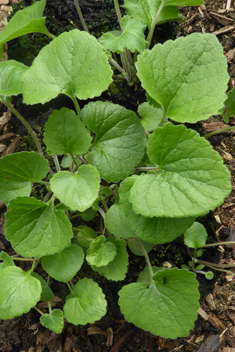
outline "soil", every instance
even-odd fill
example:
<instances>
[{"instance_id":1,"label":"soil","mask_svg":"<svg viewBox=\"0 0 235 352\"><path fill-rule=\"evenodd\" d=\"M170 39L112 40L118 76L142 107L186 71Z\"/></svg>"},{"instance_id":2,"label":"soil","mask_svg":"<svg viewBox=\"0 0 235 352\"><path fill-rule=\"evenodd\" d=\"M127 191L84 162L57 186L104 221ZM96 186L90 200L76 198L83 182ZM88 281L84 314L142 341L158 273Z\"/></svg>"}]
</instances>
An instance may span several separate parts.
<instances>
[{"instance_id":1,"label":"soil","mask_svg":"<svg viewBox=\"0 0 235 352\"><path fill-rule=\"evenodd\" d=\"M81 271L98 282L109 300L108 313L97 323L84 326L74 326L66 322L63 332L58 335L44 328L39 322L40 314L34 309L20 317L5 321L0 320L0 351L7 352L61 352L95 352L180 351L213 351L230 352L235 351L235 277L226 273L217 274L211 282L199 276L201 298L198 318L193 329L187 337L174 340L161 338L144 331L125 321L118 308L117 302L120 286L135 279L141 268L145 264L142 257L136 257L130 253L130 265L127 277L122 283L110 282L89 271L85 265ZM188 35L193 32L214 33L222 44L228 61L230 78L229 89L233 89L235 77L235 8L233 4L226 11L229 1L225 0L211 1L207 0L199 7L190 7L180 8L181 13L185 16L185 22L178 24L167 24L160 27L155 33L155 39L163 43L166 39ZM235 240L235 132L231 131L209 138L215 150L219 152L230 171L233 190L222 205L201 220L208 232L210 242ZM91 1L81 0L80 3L85 19L92 34L99 36L104 32L118 27L112 0L101 0ZM0 151L3 155L24 149L33 150L34 146L25 129L10 112L1 107L6 120L0 135ZM48 0L45 13L48 17L47 24L51 32L58 35L59 31L70 30L76 27L82 29L72 0ZM31 124L41 139L45 122L53 109L71 105L69 100L61 97L43 106L39 104L33 107L23 105L20 97L14 100L14 105ZM115 85L98 99L110 100L136 112L139 103L145 101L144 91L136 91L135 86ZM30 62L45 43L44 36L39 40L32 36L10 42L8 50L9 58L19 59L26 63ZM189 259L182 245L182 239L181 238L166 246L159 246L150 253L150 259L161 264L170 265L175 262L179 266ZM235 246L229 244L206 250L203 260L224 264L235 264ZM205 134L227 126L220 116L213 116L202 124L200 133ZM4 235L4 204L0 203L0 248L12 256L14 252ZM62 301L67 293L67 287L63 284L52 281L52 288L55 295L53 306L62 309ZM0 17L6 18L7 6L1 5ZM30 0L20 2L16 1L14 6L19 8L30 2ZM235 126L235 119L231 117L228 126ZM24 56L17 48L24 46ZM89 222L87 226L96 227L95 222ZM22 269L27 269L27 264L21 264ZM42 302L39 309L45 310Z\"/></svg>"}]
</instances>

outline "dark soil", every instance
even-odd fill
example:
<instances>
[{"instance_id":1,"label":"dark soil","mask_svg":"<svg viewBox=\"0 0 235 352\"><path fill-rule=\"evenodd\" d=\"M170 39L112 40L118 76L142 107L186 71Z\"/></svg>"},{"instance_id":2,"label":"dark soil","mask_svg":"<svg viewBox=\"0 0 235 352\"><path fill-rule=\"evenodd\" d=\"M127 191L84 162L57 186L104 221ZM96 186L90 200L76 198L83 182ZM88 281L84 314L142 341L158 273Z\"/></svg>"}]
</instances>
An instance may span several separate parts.
<instances>
[{"instance_id":1,"label":"dark soil","mask_svg":"<svg viewBox=\"0 0 235 352\"><path fill-rule=\"evenodd\" d=\"M117 302L120 288L131 281L135 281L139 272L145 265L144 257L135 257L130 251L130 266L126 279L121 282L111 282L101 277L84 264L79 274L81 278L85 275L96 280L105 293L109 304L108 313L97 323L84 326L74 326L66 322L63 332L58 335L44 328L39 322L40 315L34 308L28 313L14 319L0 322L0 351L7 352L18 352L22 351L35 352L59 351L71 352L97 352L178 351L208 351L214 351L220 347L221 351L228 352L225 348L235 348L235 316L233 309L235 302L234 294L235 280L232 276L216 273L215 279L211 281L206 280L202 275L199 276L201 299L201 309L199 317L195 323L195 327L186 338L179 338L175 340L166 339L150 334L126 322L119 310ZM229 132L222 135L218 135L210 140L211 144L222 156L232 175L233 191L224 204L206 217L198 220L203 223L208 232L210 242L230 240L235 236L234 230L235 198L235 132ZM235 10L227 13L219 12L225 8L227 2L223 0L213 2L208 0L202 7L190 7L181 9L187 21L179 25L169 24L160 27L155 33L155 41L163 41L182 35L187 35L192 32L210 32L217 31L226 26L235 18ZM90 32L98 37L103 33L109 30L116 29L118 25L112 0L97 0L89 1L81 0L80 4ZM45 13L49 30L56 35L66 30L70 30L76 27L82 29L74 4L73 0L47 0L47 5ZM58 109L64 106L73 108L69 99L61 96L44 105L24 106L20 97L13 100L15 106L30 123L41 139L45 123L54 108ZM145 100L144 90L124 83L112 85L110 91L103 94L98 100L110 100L136 112L139 104ZM166 265L180 265L190 260L180 237L170 244L158 246L150 252L150 258L152 263L159 266ZM25 36L9 43L8 53L9 58L13 58L29 64L45 44L45 36ZM235 248L226 246L219 249L207 249L202 259L213 262L229 264L235 262ZM20 136L17 151L22 149L33 150L34 146L21 123L13 115L4 133L12 132ZM51 287L55 295L54 307L62 308L64 298L68 292L67 285L52 280ZM0 218L0 249L11 255L15 254L9 243L4 236L4 205L0 203L0 209L2 214ZM222 43L226 54L235 47L235 29L218 36ZM206 133L223 127L223 121L218 117L213 117L202 124ZM235 59L230 52L229 61L229 68L231 77L235 77L234 70ZM13 5L17 8L30 4L30 0ZM14 138L5 141L7 146L11 146ZM97 222L91 222L86 225L96 228ZM46 307L41 304L40 309L46 312ZM227 330L223 337L218 338L226 328ZM27 269L27 264L21 264L22 269ZM230 125L234 125L235 121L231 118ZM85 102L80 102L81 108Z\"/></svg>"}]
</instances>

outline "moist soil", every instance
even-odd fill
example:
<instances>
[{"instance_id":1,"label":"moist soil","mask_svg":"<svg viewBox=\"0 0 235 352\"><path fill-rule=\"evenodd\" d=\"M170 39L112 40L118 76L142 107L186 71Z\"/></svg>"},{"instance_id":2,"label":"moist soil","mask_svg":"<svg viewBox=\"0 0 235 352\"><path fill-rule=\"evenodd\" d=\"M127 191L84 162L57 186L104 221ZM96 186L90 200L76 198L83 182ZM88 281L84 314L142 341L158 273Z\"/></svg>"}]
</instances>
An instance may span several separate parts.
<instances>
[{"instance_id":1,"label":"moist soil","mask_svg":"<svg viewBox=\"0 0 235 352\"><path fill-rule=\"evenodd\" d=\"M40 315L34 308L28 313L7 321L0 320L0 351L7 352L61 352L94 352L181 351L218 351L227 352L235 351L235 278L230 274L216 272L213 281L206 280L202 275L198 276L201 297L198 318L188 336L174 340L161 338L144 331L125 321L118 307L118 292L122 286L135 280L145 265L144 258L135 256L129 251L130 265L126 279L121 282L111 282L101 277L84 264L78 278L86 276L95 280L103 290L108 301L108 312L100 321L93 324L74 326L66 321L62 334L56 334L43 327L39 321ZM160 26L155 32L153 41L162 43L166 40L188 35L193 32L214 33L218 38L223 46L228 62L230 78L229 89L233 89L235 76L235 9L233 3L227 11L227 0L211 1L206 0L204 6L179 8L186 21L180 24L173 23ZM198 219L206 227L210 242L235 240L235 132L231 131L209 138L210 142L223 158L232 175L233 190L223 204L205 217ZM98 37L107 31L118 28L118 24L112 0L97 0L90 1L80 0L80 5L90 32ZM46 12L48 29L56 35L74 28L82 29L73 0L47 0ZM3 155L22 150L34 150L34 145L23 125L7 111L8 120L1 132L0 137L1 154ZM13 100L15 106L32 126L41 140L45 123L53 109L65 106L73 108L69 99L61 96L46 105L27 106L23 105L21 96ZM145 94L141 87L133 86L124 83L111 86L108 92L103 93L98 99L112 101L136 112L139 104L145 101ZM180 265L190 260L181 238L169 244L158 246L151 251L149 255L153 265L164 266ZM29 36L9 42L7 51L9 59L16 59L28 64L33 60L37 53L47 42L44 36ZM230 244L205 250L202 260L223 264L235 264L235 247ZM226 127L225 122L218 116L214 116L200 124L189 126L197 129L202 135ZM62 308L64 299L68 292L67 285L52 280L51 287L56 297L51 305L56 308ZM13 256L14 251L4 236L4 214L6 210L4 204L0 202L0 249ZM29 0L19 2L15 1L12 8L19 9L31 4ZM95 229L99 225L97 220L85 224ZM38 308L47 313L45 303L39 303ZM3 18L8 9L3 5L0 14ZM235 125L235 118L230 118L229 126ZM27 265L24 261L20 268L27 270ZM40 189L35 188L34 192L40 197ZM6 110L1 106L2 114ZM80 102L81 108L85 102ZM44 274L39 267L39 273Z\"/></svg>"}]
</instances>

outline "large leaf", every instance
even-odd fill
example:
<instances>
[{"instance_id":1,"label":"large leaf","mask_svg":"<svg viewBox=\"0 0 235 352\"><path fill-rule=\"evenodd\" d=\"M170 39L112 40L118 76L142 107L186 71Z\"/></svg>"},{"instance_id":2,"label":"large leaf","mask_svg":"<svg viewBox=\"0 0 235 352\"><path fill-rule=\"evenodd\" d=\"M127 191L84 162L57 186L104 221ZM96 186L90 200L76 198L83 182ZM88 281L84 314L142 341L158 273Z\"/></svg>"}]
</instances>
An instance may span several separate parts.
<instances>
[{"instance_id":1,"label":"large leaf","mask_svg":"<svg viewBox=\"0 0 235 352\"><path fill-rule=\"evenodd\" d=\"M46 255L51 255L62 250L69 245L73 235L70 222L64 212L53 207L53 203L49 205L33 198L25 197L19 197L10 202L6 216L5 231L5 236L10 242L15 251L25 257L40 257Z\"/></svg>"},{"instance_id":2,"label":"large leaf","mask_svg":"<svg viewBox=\"0 0 235 352\"><path fill-rule=\"evenodd\" d=\"M59 200L67 206L74 210L83 211L90 207L96 199L98 195L99 190L100 178L99 174L97 170L94 166L88 165L83 165L78 169L78 173L74 174L68 171L63 171L59 172L52 177L51 181L51 189Z\"/></svg>"},{"instance_id":3,"label":"large leaf","mask_svg":"<svg viewBox=\"0 0 235 352\"><path fill-rule=\"evenodd\" d=\"M49 163L42 155L35 152L21 152L4 156L0 160L0 199L7 204L10 200L15 198L19 196L29 196L31 192L31 184L37 182L46 177L49 170Z\"/></svg>"},{"instance_id":4,"label":"large leaf","mask_svg":"<svg viewBox=\"0 0 235 352\"><path fill-rule=\"evenodd\" d=\"M23 89L24 103L29 104L44 103L54 98L59 94L65 94L72 98L76 96L80 99L86 99L95 97L100 95L103 91L107 89L112 80L112 70L109 65L107 57L100 43L92 36L86 32L82 32L76 29L62 34L42 49L30 68L23 77Z\"/></svg>"},{"instance_id":5,"label":"large leaf","mask_svg":"<svg viewBox=\"0 0 235 352\"><path fill-rule=\"evenodd\" d=\"M107 303L104 295L100 287L91 279L84 278L78 281L74 287L74 297L69 296L64 306L64 315L67 321L75 325L82 324L80 325L85 325L88 323L93 323L96 321L101 319L106 313L106 309Z\"/></svg>"},{"instance_id":6,"label":"large leaf","mask_svg":"<svg viewBox=\"0 0 235 352\"><path fill-rule=\"evenodd\" d=\"M91 265L94 265L98 267L107 265L109 262L113 261L117 253L116 247L114 246L116 245L111 242L107 241L106 240L105 236L101 235L94 239L90 245L90 246L87 251L86 258L87 262Z\"/></svg>"},{"instance_id":7,"label":"large leaf","mask_svg":"<svg viewBox=\"0 0 235 352\"><path fill-rule=\"evenodd\" d=\"M152 26L156 17L158 10L163 0L124 0L124 6L122 6L126 8L127 15L128 14L148 25L149 30ZM177 10L177 6L168 6L163 8L157 20L156 25L167 21L182 21L184 16L181 16ZM200 0L197 2L204 3Z\"/></svg>"},{"instance_id":8,"label":"large leaf","mask_svg":"<svg viewBox=\"0 0 235 352\"><path fill-rule=\"evenodd\" d=\"M41 263L43 268L50 276L59 281L63 282L67 282L73 279L73 278L77 273L81 267L83 263L84 257L83 249L75 244L71 244L69 247L65 248L60 252L50 256L43 256Z\"/></svg>"},{"instance_id":9,"label":"large leaf","mask_svg":"<svg viewBox=\"0 0 235 352\"><path fill-rule=\"evenodd\" d=\"M93 165L95 165L100 173L101 177L110 182L117 182L126 177L133 172L135 166L138 164L144 153L145 137L145 133L140 121L135 113L120 106L115 104L103 102L91 102L84 107L82 111L82 116L85 123L96 135L92 150L85 158Z\"/></svg>"},{"instance_id":10,"label":"large leaf","mask_svg":"<svg viewBox=\"0 0 235 352\"><path fill-rule=\"evenodd\" d=\"M42 289L40 281L18 267L14 266L9 266L0 272L0 288L1 286L0 295L0 319L11 319L24 313L27 313L30 309L34 307L40 299Z\"/></svg>"},{"instance_id":11,"label":"large leaf","mask_svg":"<svg viewBox=\"0 0 235 352\"><path fill-rule=\"evenodd\" d=\"M9 41L23 35L36 32L45 34L51 36L46 27L45 26L45 17L42 17L44 9L46 4L46 0L42 0L37 2L31 6L19 11L13 16L9 22L3 29L0 35L0 42L1 44Z\"/></svg>"},{"instance_id":12,"label":"large leaf","mask_svg":"<svg viewBox=\"0 0 235 352\"><path fill-rule=\"evenodd\" d=\"M44 141L48 149L50 154L59 154L59 155L71 153L71 152L80 155L87 152L90 146L91 139L90 132L85 128L84 124L80 121L78 116L76 115L74 111L66 108L63 108L59 110L54 110L52 114L49 117L48 121L45 126Z\"/></svg>"},{"instance_id":13,"label":"large leaf","mask_svg":"<svg viewBox=\"0 0 235 352\"><path fill-rule=\"evenodd\" d=\"M173 241L174 239L183 234L186 229L194 223L195 217L174 218L166 217L153 217L151 218L136 214L133 209L132 203L130 203L129 199L130 195L130 191L135 182L138 178L138 175L133 175L122 182L119 189L120 207L124 214L126 221L122 218L119 225L117 225L117 230L128 221L128 224L131 229L130 233L134 231L137 237L145 241L147 241L153 244L160 244ZM109 212L114 207L112 206L105 215L107 216ZM118 218L117 216L112 220L118 222ZM107 224L105 216L106 225L109 230L109 223ZM128 231L128 227L129 226L125 225L126 231ZM119 236L123 234L121 230L119 232ZM115 232L110 232L112 233L117 237Z\"/></svg>"},{"instance_id":14,"label":"large leaf","mask_svg":"<svg viewBox=\"0 0 235 352\"><path fill-rule=\"evenodd\" d=\"M105 277L109 280L117 281L124 280L128 269L128 265L129 263L128 258L128 254L126 248L126 241L112 238L107 238L107 242L114 244L116 248L117 253L113 261L109 262L106 266L95 267L97 266L92 265L92 269Z\"/></svg>"},{"instance_id":15,"label":"large leaf","mask_svg":"<svg viewBox=\"0 0 235 352\"><path fill-rule=\"evenodd\" d=\"M214 114L217 114L222 107L226 97L225 93L229 77L227 71L227 62L226 58L223 54L223 49L216 36L209 34L194 33L189 36L176 39L175 41L169 40L163 44L157 44L151 51L146 50L139 56L136 65L138 70L137 74L141 81L143 87L153 100L162 105L164 116L179 122L189 122L194 123L200 120L204 120Z\"/></svg>"},{"instance_id":16,"label":"large leaf","mask_svg":"<svg viewBox=\"0 0 235 352\"><path fill-rule=\"evenodd\" d=\"M1 76L0 85L0 95L4 96L8 96L17 95L21 93L22 93L22 83L21 79L23 74L28 70L28 67L19 62L13 60L10 60L6 61L0 62L0 78Z\"/></svg>"},{"instance_id":17,"label":"large leaf","mask_svg":"<svg viewBox=\"0 0 235 352\"><path fill-rule=\"evenodd\" d=\"M174 339L180 336L187 336L189 332L193 327L197 316L197 311L199 307L199 299L198 284L195 274L186 270L174 268L157 271L152 278L151 284L143 282L133 283L123 287L119 292L119 304L122 312L125 316L126 320L145 330L149 331L155 335L159 335L164 338L169 338Z\"/></svg>"},{"instance_id":18,"label":"large leaf","mask_svg":"<svg viewBox=\"0 0 235 352\"><path fill-rule=\"evenodd\" d=\"M147 47L147 43L145 40L144 31L147 26L136 19L129 16L124 16L121 21L122 31L108 32L104 34L99 38L99 42L102 44L105 49L110 51L119 53L124 52L127 47L133 54L136 50L141 52Z\"/></svg>"},{"instance_id":19,"label":"large leaf","mask_svg":"<svg viewBox=\"0 0 235 352\"><path fill-rule=\"evenodd\" d=\"M149 138L149 142L147 146L147 152L151 162L157 165L156 171L151 173L140 175L134 184L130 191L130 202L132 203L134 212L147 217L177 217L196 216L206 214L209 210L213 209L223 203L224 198L228 196L231 190L230 178L230 174L221 157L212 147L208 141L201 137L197 132L187 129L184 125L175 126L168 122L164 127L157 128Z\"/></svg>"}]
</instances>

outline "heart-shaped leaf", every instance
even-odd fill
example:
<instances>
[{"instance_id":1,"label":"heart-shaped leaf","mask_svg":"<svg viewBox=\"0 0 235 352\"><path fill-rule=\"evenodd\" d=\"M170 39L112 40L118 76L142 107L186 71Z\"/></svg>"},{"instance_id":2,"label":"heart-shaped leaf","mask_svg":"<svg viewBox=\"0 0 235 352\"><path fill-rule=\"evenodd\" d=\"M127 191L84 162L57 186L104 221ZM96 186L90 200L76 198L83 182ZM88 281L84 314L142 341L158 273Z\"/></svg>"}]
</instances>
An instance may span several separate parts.
<instances>
[{"instance_id":1,"label":"heart-shaped leaf","mask_svg":"<svg viewBox=\"0 0 235 352\"><path fill-rule=\"evenodd\" d=\"M56 334L60 334L62 332L64 325L63 312L59 309L55 309L49 314L45 314L41 316L40 320L41 324L50 330L56 333Z\"/></svg>"},{"instance_id":2,"label":"heart-shaped leaf","mask_svg":"<svg viewBox=\"0 0 235 352\"><path fill-rule=\"evenodd\" d=\"M188 247L197 249L206 245L207 235L207 233L205 227L201 224L197 222L193 222L195 223L185 231L184 236L184 242Z\"/></svg>"},{"instance_id":3,"label":"heart-shaped leaf","mask_svg":"<svg viewBox=\"0 0 235 352\"><path fill-rule=\"evenodd\" d=\"M28 70L28 67L19 62L13 60L10 60L6 61L0 62L0 74L1 78L0 83L0 95L4 96L8 96L17 95L21 93L22 93L22 83L21 78L24 73Z\"/></svg>"},{"instance_id":4,"label":"heart-shaped leaf","mask_svg":"<svg viewBox=\"0 0 235 352\"><path fill-rule=\"evenodd\" d=\"M117 253L116 247L115 246L112 242L106 241L106 240L105 236L101 235L94 239L90 245L90 246L87 251L86 258L87 262L91 265L95 265L97 267L104 266L108 264L109 262L113 261Z\"/></svg>"}]
</instances>

